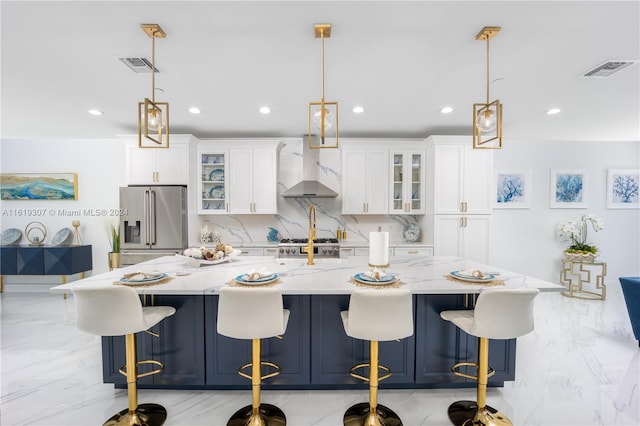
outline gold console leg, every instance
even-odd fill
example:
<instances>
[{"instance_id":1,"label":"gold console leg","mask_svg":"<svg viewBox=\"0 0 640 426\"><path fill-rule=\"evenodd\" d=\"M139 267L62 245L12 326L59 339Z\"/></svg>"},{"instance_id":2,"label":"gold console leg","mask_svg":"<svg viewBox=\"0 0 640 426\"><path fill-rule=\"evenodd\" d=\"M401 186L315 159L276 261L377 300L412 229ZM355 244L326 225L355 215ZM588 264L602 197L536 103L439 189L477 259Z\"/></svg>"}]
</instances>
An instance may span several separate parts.
<instances>
[{"instance_id":1,"label":"gold console leg","mask_svg":"<svg viewBox=\"0 0 640 426\"><path fill-rule=\"evenodd\" d=\"M156 404L142 404L138 405L137 384L138 375L137 370L135 334L129 334L125 336L126 346L126 371L128 398L128 408L114 415L102 425L105 426L159 426L163 425L166 419L167 415L166 409L160 405Z\"/></svg>"},{"instance_id":2,"label":"gold console leg","mask_svg":"<svg viewBox=\"0 0 640 426\"><path fill-rule=\"evenodd\" d=\"M388 407L378 404L379 370L379 341L370 341L369 376L367 380L369 383L369 402L355 404L346 411L343 418L343 424L346 426L402 426L402 422L398 415ZM381 379L389 377L389 373ZM387 367L382 368L388 371ZM359 377L355 374L354 377Z\"/></svg>"},{"instance_id":3,"label":"gold console leg","mask_svg":"<svg viewBox=\"0 0 640 426\"><path fill-rule=\"evenodd\" d=\"M448 410L449 417L452 423L457 426L512 426L511 421L502 413L491 407L486 405L486 393L489 373L488 358L488 339L482 337L478 339L478 356L477 397L477 401L458 401L452 404Z\"/></svg>"},{"instance_id":4,"label":"gold console leg","mask_svg":"<svg viewBox=\"0 0 640 426\"><path fill-rule=\"evenodd\" d=\"M252 386L252 404L242 408L232 415L226 426L282 426L286 425L286 417L281 409L271 404L261 404L261 379L271 377L280 373L278 373L262 376L261 371L261 343L260 339L252 339L252 346L251 380ZM275 364L269 363L264 363L271 366L275 366ZM248 377L242 372L242 377Z\"/></svg>"}]
</instances>

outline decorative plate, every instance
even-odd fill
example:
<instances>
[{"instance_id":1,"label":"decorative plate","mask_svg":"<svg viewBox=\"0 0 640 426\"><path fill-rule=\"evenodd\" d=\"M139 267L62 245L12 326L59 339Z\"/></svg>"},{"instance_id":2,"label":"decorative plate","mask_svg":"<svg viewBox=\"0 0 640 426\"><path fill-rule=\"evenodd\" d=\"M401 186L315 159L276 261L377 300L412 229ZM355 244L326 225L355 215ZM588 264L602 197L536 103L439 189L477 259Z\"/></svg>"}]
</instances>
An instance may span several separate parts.
<instances>
[{"instance_id":1,"label":"decorative plate","mask_svg":"<svg viewBox=\"0 0 640 426\"><path fill-rule=\"evenodd\" d=\"M210 198L217 199L223 199L225 196L225 190L224 186L219 185L215 185L217 186L214 186L210 189L209 194Z\"/></svg>"},{"instance_id":2,"label":"decorative plate","mask_svg":"<svg viewBox=\"0 0 640 426\"><path fill-rule=\"evenodd\" d=\"M67 245L72 236L72 231L68 228L64 228L60 230L52 237L51 244L52 245L56 246Z\"/></svg>"},{"instance_id":3,"label":"decorative plate","mask_svg":"<svg viewBox=\"0 0 640 426\"><path fill-rule=\"evenodd\" d=\"M246 274L236 276L235 281L245 285L263 285L271 283L275 281L279 278L277 274L272 274L268 276L253 280L249 280L245 278Z\"/></svg>"},{"instance_id":4,"label":"decorative plate","mask_svg":"<svg viewBox=\"0 0 640 426\"><path fill-rule=\"evenodd\" d=\"M161 273L157 274L153 274L146 278L137 280L139 279L132 280L125 278L120 278L119 282L123 284L132 285L144 285L154 283L161 281L167 277L167 273Z\"/></svg>"},{"instance_id":5,"label":"decorative plate","mask_svg":"<svg viewBox=\"0 0 640 426\"><path fill-rule=\"evenodd\" d=\"M420 227L416 224L415 223L411 223L406 225L403 231L403 236L407 242L414 242L418 240L420 236L421 231Z\"/></svg>"},{"instance_id":6,"label":"decorative plate","mask_svg":"<svg viewBox=\"0 0 640 426\"><path fill-rule=\"evenodd\" d=\"M178 256L185 258L188 266L214 265L230 261L234 257L241 254L241 250L233 250L230 254L221 259L215 260L209 260L197 258L176 254Z\"/></svg>"},{"instance_id":7,"label":"decorative plate","mask_svg":"<svg viewBox=\"0 0 640 426\"><path fill-rule=\"evenodd\" d=\"M218 168L216 168L211 171L209 175L209 180L212 181L224 181L224 169Z\"/></svg>"},{"instance_id":8,"label":"decorative plate","mask_svg":"<svg viewBox=\"0 0 640 426\"><path fill-rule=\"evenodd\" d=\"M1 238L1 245L11 245L17 243L21 239L22 235L21 230L15 228L12 228L2 231Z\"/></svg>"},{"instance_id":9,"label":"decorative plate","mask_svg":"<svg viewBox=\"0 0 640 426\"><path fill-rule=\"evenodd\" d=\"M353 276L354 280L361 283L371 285L384 285L394 283L396 280L396 276L392 275L387 275L383 277L379 280L376 280L363 274L364 273L358 273Z\"/></svg>"},{"instance_id":10,"label":"decorative plate","mask_svg":"<svg viewBox=\"0 0 640 426\"><path fill-rule=\"evenodd\" d=\"M449 274L455 278L463 281L480 283L487 282L491 281L495 279L495 275L486 273L483 273L483 277L479 277L471 275L462 271L453 271Z\"/></svg>"}]
</instances>

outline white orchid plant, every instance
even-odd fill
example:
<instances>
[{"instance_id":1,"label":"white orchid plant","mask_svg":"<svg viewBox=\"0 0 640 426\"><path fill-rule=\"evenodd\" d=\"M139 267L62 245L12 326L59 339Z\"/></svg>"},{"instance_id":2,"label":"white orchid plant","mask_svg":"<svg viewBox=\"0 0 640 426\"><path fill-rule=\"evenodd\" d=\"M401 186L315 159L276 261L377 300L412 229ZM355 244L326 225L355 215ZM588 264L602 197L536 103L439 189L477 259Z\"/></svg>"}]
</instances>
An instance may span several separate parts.
<instances>
[{"instance_id":1,"label":"white orchid plant","mask_svg":"<svg viewBox=\"0 0 640 426\"><path fill-rule=\"evenodd\" d=\"M575 220L573 219L559 224L557 229L559 237L568 237L572 244L565 251L569 253L596 253L598 249L593 245L587 244L587 238L588 224L590 223L594 231L597 232L604 229L604 223L602 219L592 214L583 214L579 220Z\"/></svg>"}]
</instances>

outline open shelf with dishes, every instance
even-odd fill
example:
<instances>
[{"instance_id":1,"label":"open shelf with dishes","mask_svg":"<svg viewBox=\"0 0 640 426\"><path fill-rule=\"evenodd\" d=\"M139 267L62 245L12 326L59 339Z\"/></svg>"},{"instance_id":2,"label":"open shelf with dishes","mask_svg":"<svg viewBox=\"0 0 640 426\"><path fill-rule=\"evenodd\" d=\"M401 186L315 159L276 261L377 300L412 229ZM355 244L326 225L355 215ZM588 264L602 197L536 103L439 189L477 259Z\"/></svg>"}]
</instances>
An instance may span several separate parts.
<instances>
[{"instance_id":1,"label":"open shelf with dishes","mask_svg":"<svg viewBox=\"0 0 640 426\"><path fill-rule=\"evenodd\" d=\"M198 213L203 214L222 214L227 213L228 206L227 197L227 161L228 156L226 152L221 152L209 153L201 152L197 155L199 160L198 189L199 198L198 205Z\"/></svg>"}]
</instances>

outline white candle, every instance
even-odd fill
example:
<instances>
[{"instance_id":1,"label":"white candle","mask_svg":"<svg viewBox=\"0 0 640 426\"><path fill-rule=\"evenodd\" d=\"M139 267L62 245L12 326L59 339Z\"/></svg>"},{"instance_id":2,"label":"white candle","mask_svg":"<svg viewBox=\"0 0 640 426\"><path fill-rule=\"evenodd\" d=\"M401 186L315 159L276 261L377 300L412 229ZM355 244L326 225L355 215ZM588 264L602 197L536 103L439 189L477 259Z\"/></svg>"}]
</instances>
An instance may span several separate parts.
<instances>
[{"instance_id":1,"label":"white candle","mask_svg":"<svg viewBox=\"0 0 640 426\"><path fill-rule=\"evenodd\" d=\"M370 232L369 261L369 266L376 267L388 267L389 265L388 257L389 249L389 236L388 232Z\"/></svg>"}]
</instances>

